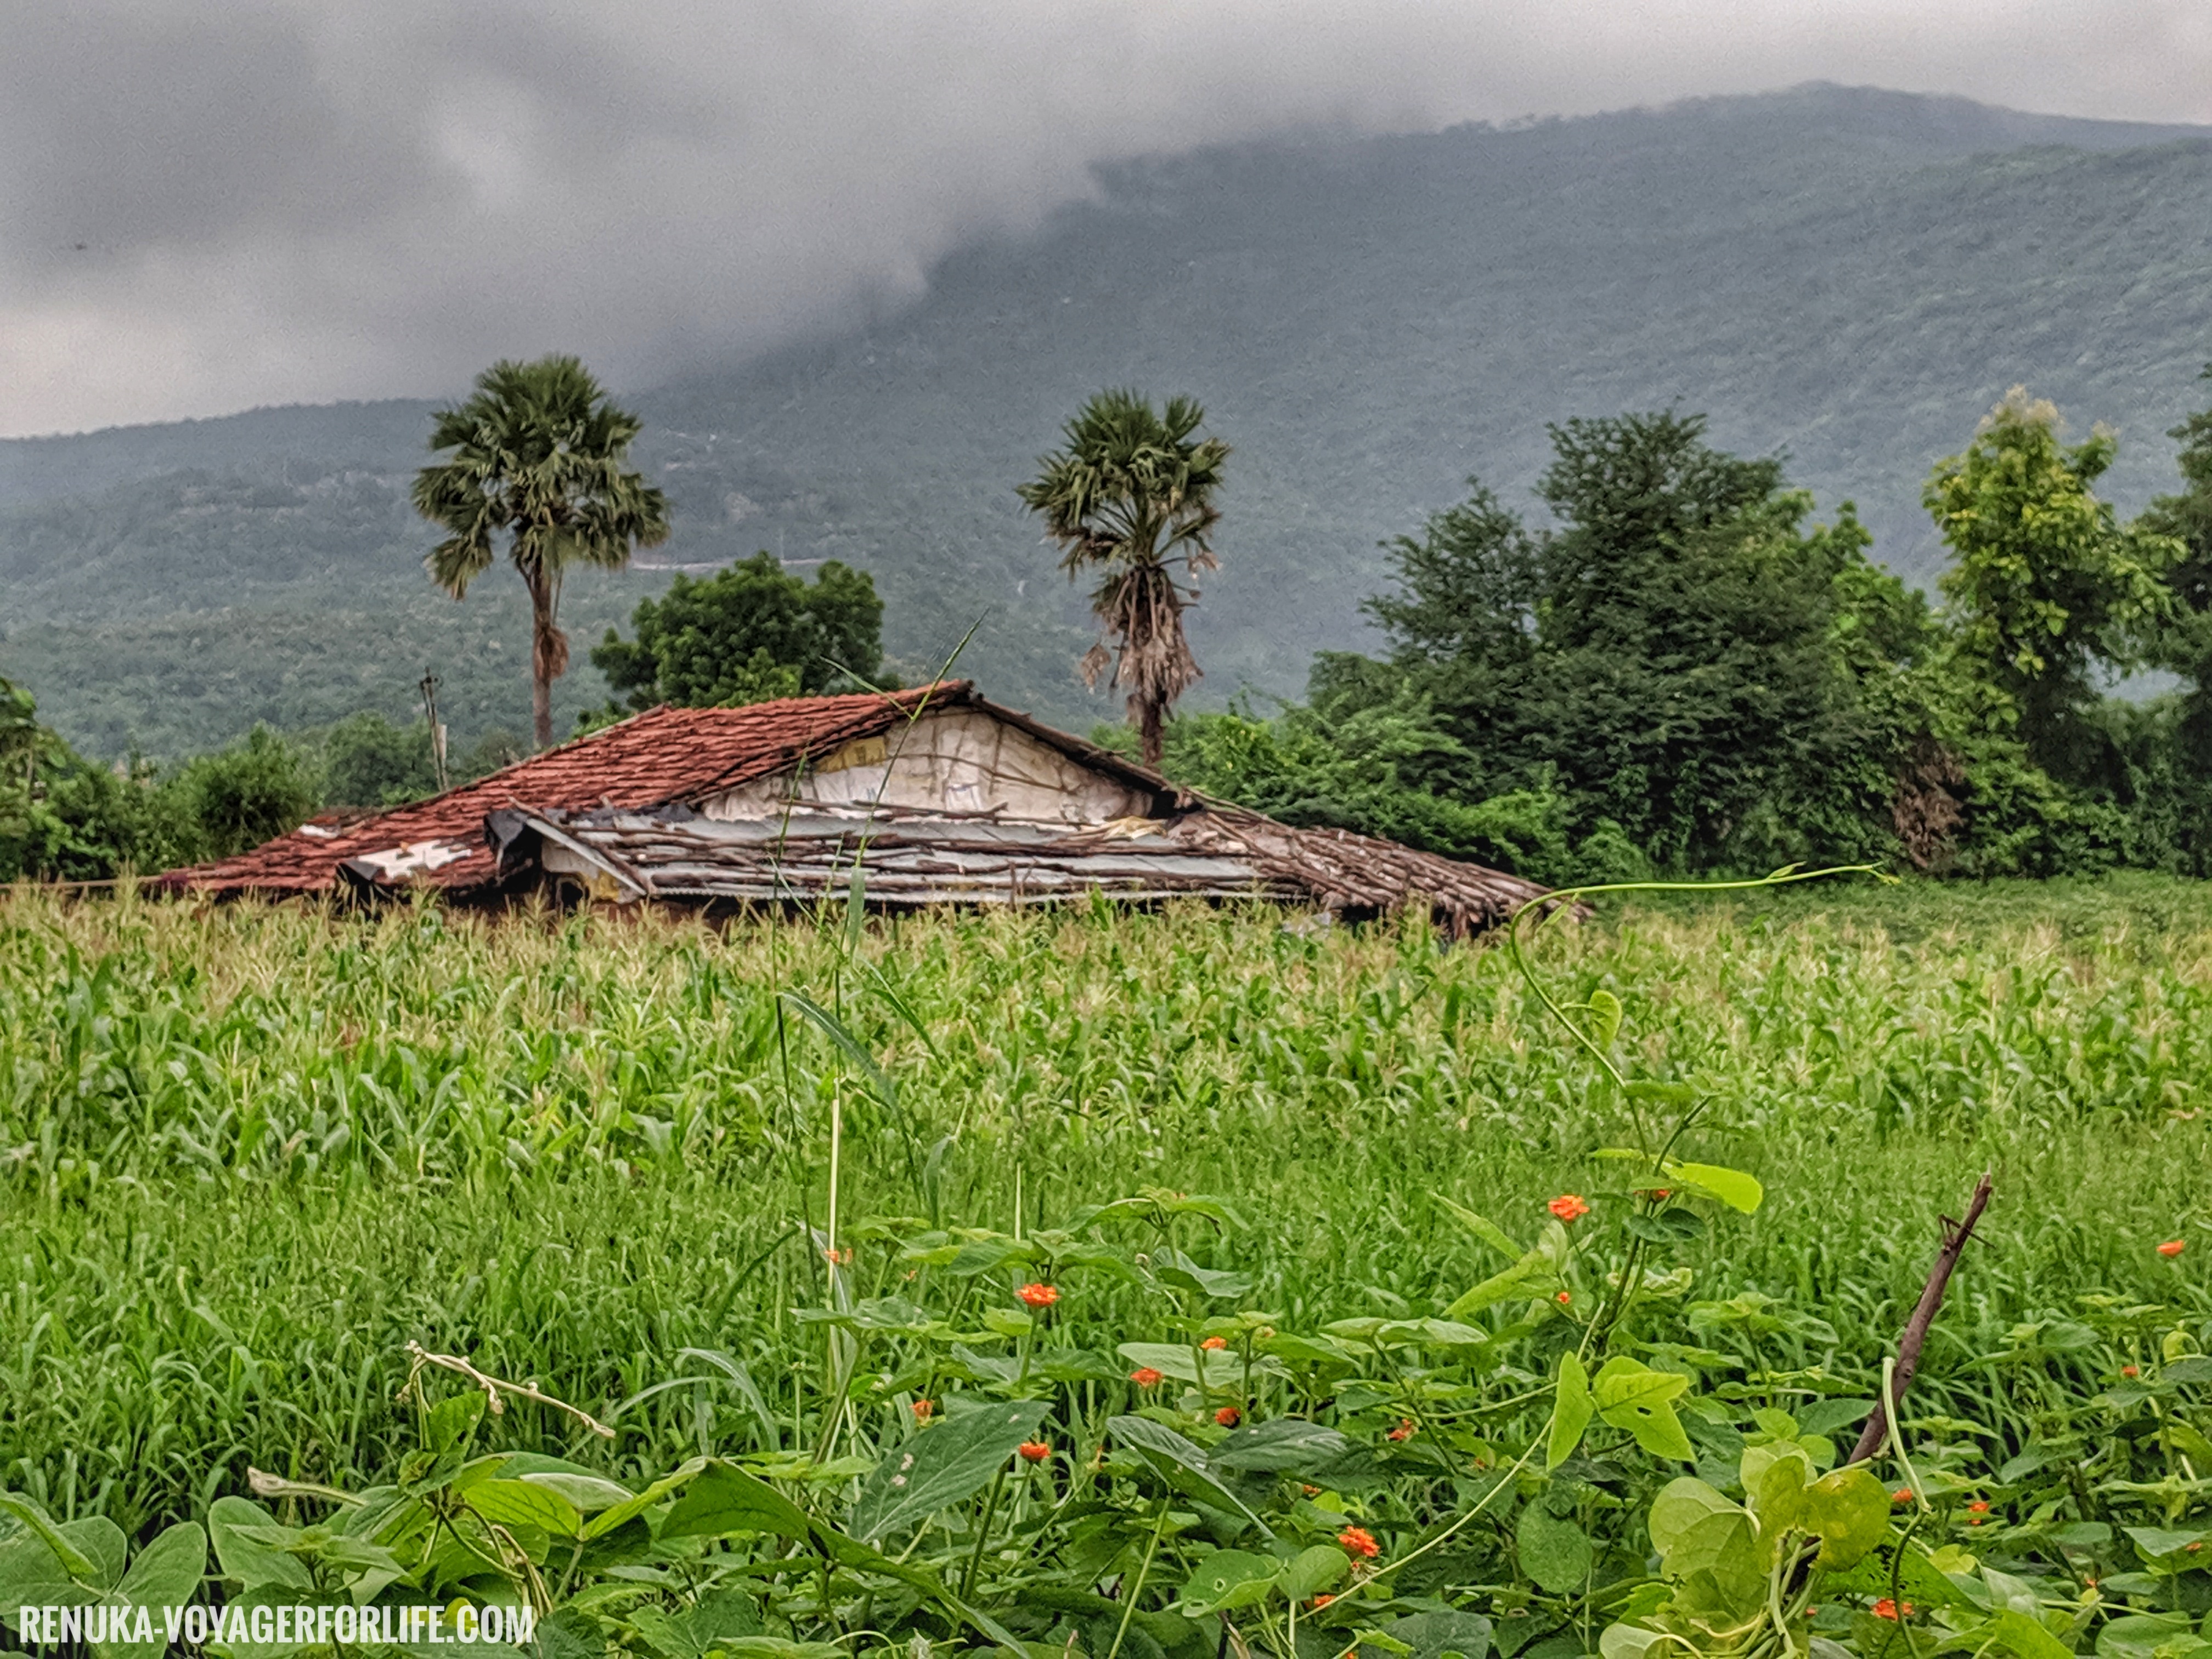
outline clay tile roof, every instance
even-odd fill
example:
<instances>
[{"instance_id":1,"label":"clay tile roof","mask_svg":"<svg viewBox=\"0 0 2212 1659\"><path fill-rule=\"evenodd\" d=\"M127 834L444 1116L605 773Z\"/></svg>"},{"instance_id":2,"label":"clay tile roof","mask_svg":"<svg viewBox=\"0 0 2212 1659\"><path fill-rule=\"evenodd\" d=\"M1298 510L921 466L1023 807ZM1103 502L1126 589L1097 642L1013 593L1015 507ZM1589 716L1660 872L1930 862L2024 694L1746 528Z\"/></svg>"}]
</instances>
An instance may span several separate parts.
<instances>
[{"instance_id":1,"label":"clay tile roof","mask_svg":"<svg viewBox=\"0 0 2212 1659\"><path fill-rule=\"evenodd\" d=\"M604 806L635 810L693 801L829 751L847 742L886 732L927 704L944 707L975 701L969 682L945 682L898 692L787 699L734 708L657 708L428 800L349 823L313 823L229 860L165 872L153 884L160 888L224 895L256 891L279 894L327 890L335 885L340 864L380 854L410 879L441 887L466 887L492 878L495 863L483 831L489 813L513 805L574 811Z\"/></svg>"}]
</instances>

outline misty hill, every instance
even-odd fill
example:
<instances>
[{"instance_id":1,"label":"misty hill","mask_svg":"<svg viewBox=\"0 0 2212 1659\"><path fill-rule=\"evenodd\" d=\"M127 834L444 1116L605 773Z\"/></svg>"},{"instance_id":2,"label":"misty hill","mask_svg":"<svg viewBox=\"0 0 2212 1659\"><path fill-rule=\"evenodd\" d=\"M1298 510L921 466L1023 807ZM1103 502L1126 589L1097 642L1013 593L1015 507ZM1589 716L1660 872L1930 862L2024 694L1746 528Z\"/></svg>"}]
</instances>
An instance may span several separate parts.
<instances>
[{"instance_id":1,"label":"misty hill","mask_svg":"<svg viewBox=\"0 0 2212 1659\"><path fill-rule=\"evenodd\" d=\"M1673 404L1710 411L1717 441L1750 453L1781 449L1826 514L1848 495L1877 533L1876 556L1922 581L1941 566L1917 495L1927 471L2014 381L2056 398L2080 430L2101 419L2123 434L2112 491L2129 510L2175 479L2165 429L2206 398L2195 376L2212 351L2212 132L2023 116L1958 100L1820 87L1602 117L1366 141L1309 136L1115 168L1032 238L975 244L940 264L923 300L835 338L632 395L650 424L641 453L674 498L678 533L655 561L708 566L763 546L793 562L836 556L873 570L888 599L891 650L918 673L984 617L963 665L999 696L1078 725L1109 712L1072 678L1083 613L1010 491L1084 394L1106 383L1197 394L1235 451L1221 554L1193 628L1211 702L1249 686L1295 695L1315 649L1363 643L1356 602L1382 580L1378 542L1458 497L1470 471L1520 498L1544 461L1546 421ZM266 719L302 725L371 705L400 714L424 665L437 666L457 728L526 725L520 584L495 571L463 606L438 597L418 568L428 538L404 506L428 404L341 405L0 445L0 670L29 683L64 730L97 749L175 752ZM564 611L580 647L665 574L579 577ZM585 667L566 681L565 708L603 695Z\"/></svg>"}]
</instances>

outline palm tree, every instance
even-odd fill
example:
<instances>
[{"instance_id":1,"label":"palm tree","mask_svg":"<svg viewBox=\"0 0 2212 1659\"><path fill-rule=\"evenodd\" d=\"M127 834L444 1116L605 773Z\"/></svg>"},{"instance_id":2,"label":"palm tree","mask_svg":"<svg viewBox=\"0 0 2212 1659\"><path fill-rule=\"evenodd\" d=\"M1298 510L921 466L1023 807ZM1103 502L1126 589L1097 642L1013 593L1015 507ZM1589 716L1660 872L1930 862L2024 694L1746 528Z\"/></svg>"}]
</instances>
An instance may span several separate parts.
<instances>
[{"instance_id":1,"label":"palm tree","mask_svg":"<svg viewBox=\"0 0 2212 1659\"><path fill-rule=\"evenodd\" d=\"M1230 448L1218 440L1192 438L1205 413L1190 398L1174 398L1160 413L1134 391L1108 390L1094 396L1064 428L1065 447L1040 459L1038 477L1017 488L1022 500L1045 520L1047 538L1061 549L1060 566L1073 580L1086 572L1099 573L1091 606L1115 652L1095 643L1079 664L1086 684L1095 686L1111 661L1109 684L1126 690L1127 716L1139 731L1145 763L1157 767L1162 757L1163 723L1179 696L1201 677L1183 632L1182 614L1200 597L1188 578L1218 567L1207 535L1222 515L1212 501ZM1179 562L1186 581L1179 584L1171 568Z\"/></svg>"},{"instance_id":2,"label":"palm tree","mask_svg":"<svg viewBox=\"0 0 2212 1659\"><path fill-rule=\"evenodd\" d=\"M436 411L429 447L450 455L421 470L411 495L418 512L450 533L423 561L433 580L458 599L495 558L495 538L507 533L509 556L528 590L532 605L532 676L536 744L542 750L552 742L551 684L568 667L568 643L556 620L562 574L572 563L619 568L627 566L633 546L657 546L669 533L666 498L626 466L629 446L641 428L638 418L616 407L576 357L556 356L526 363L501 361L477 378L474 394L459 406Z\"/></svg>"}]
</instances>

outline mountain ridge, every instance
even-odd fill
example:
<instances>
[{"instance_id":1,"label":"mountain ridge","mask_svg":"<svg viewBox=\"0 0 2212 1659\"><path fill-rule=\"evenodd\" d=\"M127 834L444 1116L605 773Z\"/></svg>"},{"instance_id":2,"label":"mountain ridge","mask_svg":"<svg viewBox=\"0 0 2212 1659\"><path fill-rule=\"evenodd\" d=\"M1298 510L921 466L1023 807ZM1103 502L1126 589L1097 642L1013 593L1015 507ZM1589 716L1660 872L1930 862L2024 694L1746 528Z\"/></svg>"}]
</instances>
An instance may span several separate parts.
<instances>
[{"instance_id":1,"label":"mountain ridge","mask_svg":"<svg viewBox=\"0 0 2212 1659\"><path fill-rule=\"evenodd\" d=\"M839 557L875 571L890 604L890 645L909 672L928 672L980 615L986 619L960 670L1066 724L1112 713L1073 679L1085 617L1011 491L1083 396L1106 383L1197 394L1235 450L1220 542L1224 562L1192 618L1209 702L1239 689L1294 695L1313 650L1364 643L1356 602L1386 579L1378 543L1461 495L1471 471L1520 503L1545 459L1547 421L1672 404L1710 412L1716 441L1753 453L1784 450L1824 516L1855 498L1886 562L1924 583L1942 559L1917 498L1928 467L2014 381L2055 398L2077 425L2116 419L2124 440L2112 492L2128 509L2173 481L2165 429L2202 401L2194 379L2212 340L2212 130L2026 115L1951 99L1821 86L1595 116L1365 139L1304 135L1118 165L1030 235L978 240L941 260L918 301L849 331L628 394L649 426L639 451L677 507L666 563L710 565L763 546L794 562ZM301 724L368 702L399 714L427 656L453 678L457 726L520 725L520 604L498 572L461 608L428 592L404 483L422 458L429 400L258 410L194 422L0 442L0 669L29 683L70 734L104 751L138 742L161 753L264 716ZM580 653L665 573L580 578L568 613ZM271 642L195 690L184 654L252 637L258 618ZM596 699L587 670L570 675L564 708Z\"/></svg>"}]
</instances>

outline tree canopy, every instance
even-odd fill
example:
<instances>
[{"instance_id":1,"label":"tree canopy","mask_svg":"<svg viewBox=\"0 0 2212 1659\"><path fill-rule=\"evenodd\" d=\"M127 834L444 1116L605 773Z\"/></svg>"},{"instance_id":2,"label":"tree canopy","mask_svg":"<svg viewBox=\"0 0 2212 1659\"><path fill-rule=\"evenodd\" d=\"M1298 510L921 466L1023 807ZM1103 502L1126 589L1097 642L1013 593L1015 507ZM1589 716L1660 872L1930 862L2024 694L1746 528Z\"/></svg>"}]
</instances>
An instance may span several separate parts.
<instances>
[{"instance_id":1,"label":"tree canopy","mask_svg":"<svg viewBox=\"0 0 2212 1659\"><path fill-rule=\"evenodd\" d=\"M1938 464L1926 487L1925 501L1954 558L1941 580L1963 670L1992 691L1991 718L2014 726L2035 763L2063 778L2081 781L2101 774L2104 744L2087 717L2099 695L2094 672L2136 668L2149 659L2152 638L2171 620L2174 603L2163 576L2184 553L2179 542L2143 526L2120 526L2112 507L2091 489L2115 458L2116 440L2100 429L2078 446L2062 443L2057 408L2015 386L1984 421L1966 450Z\"/></svg>"},{"instance_id":2,"label":"tree canopy","mask_svg":"<svg viewBox=\"0 0 2212 1659\"><path fill-rule=\"evenodd\" d=\"M568 669L568 641L556 623L562 575L572 564L623 567L635 546L657 546L670 533L665 496L627 466L629 447L642 427L637 417L617 407L575 357L555 355L527 364L502 360L477 378L474 394L460 405L436 411L429 447L447 456L418 473L412 493L416 510L448 532L423 562L434 580L457 599L493 563L501 536L532 605L532 677L535 736L541 749L551 741L550 685Z\"/></svg>"},{"instance_id":3,"label":"tree canopy","mask_svg":"<svg viewBox=\"0 0 2212 1659\"><path fill-rule=\"evenodd\" d=\"M874 684L881 674L883 605L870 575L835 561L824 562L811 584L763 550L701 581L678 574L663 597L640 601L633 617L634 641L625 641L611 629L591 659L633 710L665 703L696 707L729 706Z\"/></svg>"},{"instance_id":4,"label":"tree canopy","mask_svg":"<svg viewBox=\"0 0 2212 1659\"><path fill-rule=\"evenodd\" d=\"M1199 596L1189 579L1219 567L1209 538L1221 515L1215 500L1230 448L1218 439L1196 437L1205 411L1194 398L1172 397L1160 411L1134 390L1109 390L1095 395L1063 428L1063 447L1039 459L1037 475L1016 489L1024 503L1044 520L1047 538L1061 550L1060 567L1073 580L1095 574L1091 608L1115 650L1095 644L1079 663L1086 684L1095 686L1101 677L1126 693L1126 707L1147 764L1161 759L1163 723L1183 693L1202 678L1185 635L1182 616Z\"/></svg>"},{"instance_id":5,"label":"tree canopy","mask_svg":"<svg viewBox=\"0 0 2212 1659\"><path fill-rule=\"evenodd\" d=\"M1559 794L1568 835L1624 840L1664 868L1790 860L1820 840L1865 841L1858 824L1887 800L1887 770L1853 765L1856 756L1900 743L1885 688L1918 658L1924 611L1864 557L1869 539L1846 504L1831 526L1809 525L1810 497L1788 489L1778 461L1730 456L1705 442L1702 417L1668 411L1570 422L1550 428L1555 457L1536 490L1553 522L1532 528L1477 481L1470 499L1389 544L1401 586L1368 605L1393 647L1387 664L1346 654L1322 658L1314 675L1314 705L1338 719L1418 697L1451 747L1434 746L1419 769L1433 793L1466 800L1541 789Z\"/></svg>"}]
</instances>

